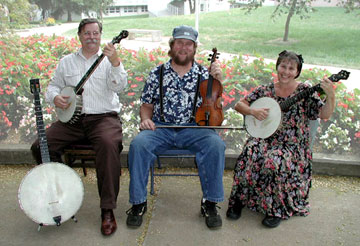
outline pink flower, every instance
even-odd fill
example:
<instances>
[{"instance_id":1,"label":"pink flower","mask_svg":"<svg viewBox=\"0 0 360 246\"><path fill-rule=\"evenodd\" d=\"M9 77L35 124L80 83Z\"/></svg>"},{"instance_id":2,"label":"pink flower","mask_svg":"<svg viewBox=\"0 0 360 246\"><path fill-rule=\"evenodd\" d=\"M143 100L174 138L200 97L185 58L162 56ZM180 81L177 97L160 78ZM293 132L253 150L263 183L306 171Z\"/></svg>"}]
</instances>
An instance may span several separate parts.
<instances>
[{"instance_id":1,"label":"pink flower","mask_svg":"<svg viewBox=\"0 0 360 246\"><path fill-rule=\"evenodd\" d=\"M5 90L6 94L10 95L13 94L14 90L14 89L10 90Z\"/></svg>"},{"instance_id":2,"label":"pink flower","mask_svg":"<svg viewBox=\"0 0 360 246\"><path fill-rule=\"evenodd\" d=\"M141 77L135 77L135 81L136 80L139 82L143 81L143 78Z\"/></svg>"},{"instance_id":3,"label":"pink flower","mask_svg":"<svg viewBox=\"0 0 360 246\"><path fill-rule=\"evenodd\" d=\"M348 105L344 103L340 102L339 101L338 106L340 106L346 109L348 108Z\"/></svg>"},{"instance_id":4,"label":"pink flower","mask_svg":"<svg viewBox=\"0 0 360 246\"><path fill-rule=\"evenodd\" d=\"M150 61L155 61L155 59L154 55L150 53L149 55Z\"/></svg>"}]
</instances>

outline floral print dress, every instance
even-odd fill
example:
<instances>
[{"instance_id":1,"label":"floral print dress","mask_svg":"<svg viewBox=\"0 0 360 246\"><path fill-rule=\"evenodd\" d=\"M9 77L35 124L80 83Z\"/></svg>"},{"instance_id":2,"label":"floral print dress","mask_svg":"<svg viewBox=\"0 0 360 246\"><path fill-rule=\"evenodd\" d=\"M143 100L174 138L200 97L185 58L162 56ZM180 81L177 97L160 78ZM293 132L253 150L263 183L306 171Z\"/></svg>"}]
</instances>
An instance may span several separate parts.
<instances>
[{"instance_id":1,"label":"floral print dress","mask_svg":"<svg viewBox=\"0 0 360 246\"><path fill-rule=\"evenodd\" d=\"M282 116L282 124L278 130L271 136L265 139L250 137L245 144L244 148L237 160L234 172L234 179L229 201L229 207L233 206L236 201L254 211L260 212L268 215L287 219L294 215L306 216L309 212L308 194L311 186L312 172L312 152L310 148L310 137L309 121L317 118L319 114L319 110L324 104L317 92L312 95L296 103L286 112ZM274 84L258 87L245 98L250 104L261 97L270 97L276 100L279 104L287 99L276 96L275 91ZM300 83L295 91L290 97L310 87L308 84Z\"/></svg>"}]
</instances>

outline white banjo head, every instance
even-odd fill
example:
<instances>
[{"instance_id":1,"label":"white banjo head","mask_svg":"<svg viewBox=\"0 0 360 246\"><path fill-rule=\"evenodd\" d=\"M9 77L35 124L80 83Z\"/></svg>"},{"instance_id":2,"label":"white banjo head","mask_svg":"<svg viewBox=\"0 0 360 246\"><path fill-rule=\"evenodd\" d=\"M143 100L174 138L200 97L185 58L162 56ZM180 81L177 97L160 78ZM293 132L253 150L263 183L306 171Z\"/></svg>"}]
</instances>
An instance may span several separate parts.
<instances>
[{"instance_id":1,"label":"white banjo head","mask_svg":"<svg viewBox=\"0 0 360 246\"><path fill-rule=\"evenodd\" d=\"M264 97L257 100L250 105L251 108L269 108L269 114L267 118L263 121L257 120L254 116L250 115L246 115L245 119L245 123L246 129L249 134L254 137L261 138L267 138L271 136L279 127L281 123L282 118L282 114L281 109L278 103L273 99L269 97Z\"/></svg>"},{"instance_id":2,"label":"white banjo head","mask_svg":"<svg viewBox=\"0 0 360 246\"><path fill-rule=\"evenodd\" d=\"M69 108L63 109L57 107L55 108L56 110L57 115L60 121L64 123L68 122L72 118L77 106L76 103L77 103L76 99L76 95L74 89L74 87L67 87L63 88L60 94L63 96L69 96L68 102L70 102Z\"/></svg>"},{"instance_id":3,"label":"white banjo head","mask_svg":"<svg viewBox=\"0 0 360 246\"><path fill-rule=\"evenodd\" d=\"M61 215L61 223L62 223L73 217L80 208L83 200L84 192L83 184L78 174L71 168L64 164L51 162L38 165L30 170L23 179L19 188L18 195L19 203L21 208L27 216L35 222L42 225L57 225L53 218Z\"/></svg>"}]
</instances>

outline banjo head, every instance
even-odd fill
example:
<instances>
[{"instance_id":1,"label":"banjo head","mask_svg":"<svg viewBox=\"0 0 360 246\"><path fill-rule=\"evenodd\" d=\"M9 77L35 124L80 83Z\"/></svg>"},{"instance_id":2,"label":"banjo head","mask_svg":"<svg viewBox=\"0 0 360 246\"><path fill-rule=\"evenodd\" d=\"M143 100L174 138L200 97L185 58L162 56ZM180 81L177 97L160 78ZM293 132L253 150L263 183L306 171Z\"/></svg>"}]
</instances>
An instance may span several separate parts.
<instances>
[{"instance_id":1,"label":"banjo head","mask_svg":"<svg viewBox=\"0 0 360 246\"><path fill-rule=\"evenodd\" d=\"M56 110L57 115L60 121L64 123L68 122L72 118L77 106L77 102L76 95L74 91L74 87L67 87L63 88L60 94L63 96L69 96L68 102L70 102L69 108L63 109L57 107L55 108Z\"/></svg>"},{"instance_id":2,"label":"banjo head","mask_svg":"<svg viewBox=\"0 0 360 246\"><path fill-rule=\"evenodd\" d=\"M278 103L273 99L269 97L264 97L257 100L250 105L251 108L269 108L269 114L267 118L263 121L257 120L254 116L250 115L246 115L245 120L245 124L247 132L252 136L258 138L267 138L271 136L279 127L281 123L282 118L282 114L281 109Z\"/></svg>"},{"instance_id":3,"label":"banjo head","mask_svg":"<svg viewBox=\"0 0 360 246\"><path fill-rule=\"evenodd\" d=\"M71 168L64 164L51 162L38 165L30 170L23 179L19 187L18 196L20 207L28 217L38 224L47 225L57 225L53 218L57 216L61 216L61 223L66 221L76 214L76 213L80 208L83 200L84 192L83 184L78 174Z\"/></svg>"}]
</instances>

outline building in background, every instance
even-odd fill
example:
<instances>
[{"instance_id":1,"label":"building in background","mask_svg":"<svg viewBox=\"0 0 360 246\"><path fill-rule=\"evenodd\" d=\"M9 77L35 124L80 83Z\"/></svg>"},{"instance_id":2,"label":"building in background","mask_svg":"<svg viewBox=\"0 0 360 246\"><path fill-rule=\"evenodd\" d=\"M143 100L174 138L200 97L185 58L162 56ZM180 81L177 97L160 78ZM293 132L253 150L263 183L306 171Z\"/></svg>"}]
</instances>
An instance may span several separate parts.
<instances>
[{"instance_id":1,"label":"building in background","mask_svg":"<svg viewBox=\"0 0 360 246\"><path fill-rule=\"evenodd\" d=\"M112 5L108 7L103 15L103 18L116 17L139 15L148 15L151 17L179 15L186 15L194 13L194 5L191 11L189 0L114 0ZM219 11L226 11L232 8L237 8L247 4L249 0L237 0L229 2L228 0L195 0L199 1L200 13ZM326 0L314 0L310 3L313 7L326 6L336 6L340 0L331 0L331 2L327 2ZM95 11L88 14L82 13L81 15L73 13L72 16L72 21L77 21L83 18L92 17L96 19L97 15ZM262 6L273 6L278 4L277 0L265 0ZM64 13L59 19L66 21L68 16Z\"/></svg>"},{"instance_id":2,"label":"building in background","mask_svg":"<svg viewBox=\"0 0 360 246\"><path fill-rule=\"evenodd\" d=\"M141 15L148 14L148 0L114 0L114 2L111 6L107 8L104 14L104 18L109 17L129 16L134 15Z\"/></svg>"},{"instance_id":3,"label":"building in background","mask_svg":"<svg viewBox=\"0 0 360 246\"><path fill-rule=\"evenodd\" d=\"M178 15L186 15L191 13L189 1L183 0L114 0L112 6L107 9L103 17L115 17L119 16L140 15L147 14L153 17L163 16ZM200 12L210 12L215 11L230 10L230 3L226 0L200 0Z\"/></svg>"}]
</instances>

